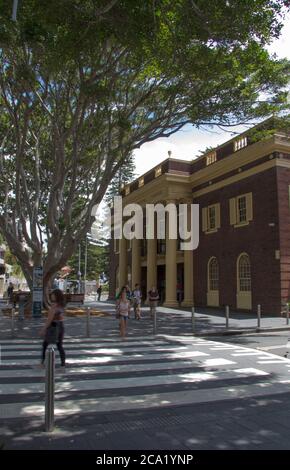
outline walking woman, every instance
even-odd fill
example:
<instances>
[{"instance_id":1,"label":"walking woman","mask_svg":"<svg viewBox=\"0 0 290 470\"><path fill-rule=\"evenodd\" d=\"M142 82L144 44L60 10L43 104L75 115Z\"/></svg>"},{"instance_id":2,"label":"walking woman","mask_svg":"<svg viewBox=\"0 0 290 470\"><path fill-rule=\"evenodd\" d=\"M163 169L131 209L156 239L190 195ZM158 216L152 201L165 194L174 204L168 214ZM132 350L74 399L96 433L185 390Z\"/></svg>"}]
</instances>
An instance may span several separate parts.
<instances>
[{"instance_id":1,"label":"walking woman","mask_svg":"<svg viewBox=\"0 0 290 470\"><path fill-rule=\"evenodd\" d=\"M130 302L127 297L127 294L126 289L122 289L120 297L117 303L117 315L120 321L119 325L120 329L120 335L122 339L124 339L126 335L127 329L127 322L129 317L130 311Z\"/></svg>"},{"instance_id":2,"label":"walking woman","mask_svg":"<svg viewBox=\"0 0 290 470\"><path fill-rule=\"evenodd\" d=\"M135 319L141 320L141 309L142 295L139 284L135 284L135 288L133 292L133 308L134 306Z\"/></svg>"},{"instance_id":3,"label":"walking woman","mask_svg":"<svg viewBox=\"0 0 290 470\"><path fill-rule=\"evenodd\" d=\"M59 289L54 289L51 294L51 300L52 304L49 310L47 319L45 325L42 329L40 334L44 337L42 348L42 355L41 366L44 367L45 355L47 347L51 343L56 343L60 355L62 371L65 371L65 352L63 347L64 331L64 314L65 300L63 292Z\"/></svg>"},{"instance_id":4,"label":"walking woman","mask_svg":"<svg viewBox=\"0 0 290 470\"><path fill-rule=\"evenodd\" d=\"M154 318L154 314L156 313L157 304L159 299L159 293L155 286L152 286L151 290L148 292L148 296L150 311L150 317L153 318Z\"/></svg>"}]
</instances>

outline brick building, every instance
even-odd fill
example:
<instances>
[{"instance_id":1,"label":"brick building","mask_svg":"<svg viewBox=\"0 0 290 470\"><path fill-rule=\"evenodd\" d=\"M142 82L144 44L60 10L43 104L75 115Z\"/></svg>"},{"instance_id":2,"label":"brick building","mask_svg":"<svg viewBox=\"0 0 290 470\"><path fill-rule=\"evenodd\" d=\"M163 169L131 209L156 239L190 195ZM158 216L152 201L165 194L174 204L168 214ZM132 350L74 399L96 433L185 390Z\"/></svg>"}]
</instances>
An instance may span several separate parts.
<instances>
[{"instance_id":1,"label":"brick building","mask_svg":"<svg viewBox=\"0 0 290 470\"><path fill-rule=\"evenodd\" d=\"M178 241L170 239L160 240L111 240L111 260L110 293L112 298L120 286L128 283L132 286L137 282L141 284L145 297L148 288L156 284L161 293L164 305L175 307L180 301L183 306L199 306L222 307L228 304L232 310L255 311L260 303L264 313L280 314L282 304L290 299L290 138L284 131L264 132L273 126L273 120L268 120L190 162L169 158L122 189L123 205L137 203L144 207L147 203L173 203L177 205L182 202L199 204L200 218L200 233L198 249L191 251L180 251Z\"/></svg>"}]
</instances>

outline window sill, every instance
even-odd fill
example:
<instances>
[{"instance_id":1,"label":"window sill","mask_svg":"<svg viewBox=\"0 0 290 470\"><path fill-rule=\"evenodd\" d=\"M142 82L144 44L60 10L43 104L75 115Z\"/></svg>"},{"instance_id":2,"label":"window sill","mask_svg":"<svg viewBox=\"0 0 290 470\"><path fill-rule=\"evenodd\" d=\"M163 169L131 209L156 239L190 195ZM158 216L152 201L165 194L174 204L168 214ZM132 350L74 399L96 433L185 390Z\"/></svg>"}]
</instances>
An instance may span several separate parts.
<instances>
[{"instance_id":1,"label":"window sill","mask_svg":"<svg viewBox=\"0 0 290 470\"><path fill-rule=\"evenodd\" d=\"M216 233L218 230L216 227L215 229L211 229L204 232L206 234Z\"/></svg>"},{"instance_id":2,"label":"window sill","mask_svg":"<svg viewBox=\"0 0 290 470\"><path fill-rule=\"evenodd\" d=\"M234 228L237 228L247 226L249 225L249 221L245 221L247 222L237 223L239 224L234 224Z\"/></svg>"}]
</instances>

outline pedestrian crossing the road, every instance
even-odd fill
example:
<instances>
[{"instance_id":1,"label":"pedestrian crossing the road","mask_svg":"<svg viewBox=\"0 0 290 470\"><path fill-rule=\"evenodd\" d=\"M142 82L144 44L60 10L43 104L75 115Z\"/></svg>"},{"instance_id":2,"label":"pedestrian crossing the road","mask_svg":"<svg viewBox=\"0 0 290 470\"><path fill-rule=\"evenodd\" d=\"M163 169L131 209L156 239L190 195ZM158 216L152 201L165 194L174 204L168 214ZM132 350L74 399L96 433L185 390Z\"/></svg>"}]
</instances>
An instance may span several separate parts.
<instances>
[{"instance_id":1,"label":"pedestrian crossing the road","mask_svg":"<svg viewBox=\"0 0 290 470\"><path fill-rule=\"evenodd\" d=\"M264 395L288 391L289 384L290 360L272 355L268 352L192 337L163 335L154 337L146 336L137 339L133 337L125 341L114 338L103 339L95 338L84 339L69 337L64 344L67 356L67 370L63 374L59 368L58 350L56 352L55 416L79 415L89 413L110 412L202 403ZM1 341L0 390L0 418L7 420L22 417L41 417L44 413L45 371L38 368L41 344L37 339L7 339Z\"/></svg>"}]
</instances>

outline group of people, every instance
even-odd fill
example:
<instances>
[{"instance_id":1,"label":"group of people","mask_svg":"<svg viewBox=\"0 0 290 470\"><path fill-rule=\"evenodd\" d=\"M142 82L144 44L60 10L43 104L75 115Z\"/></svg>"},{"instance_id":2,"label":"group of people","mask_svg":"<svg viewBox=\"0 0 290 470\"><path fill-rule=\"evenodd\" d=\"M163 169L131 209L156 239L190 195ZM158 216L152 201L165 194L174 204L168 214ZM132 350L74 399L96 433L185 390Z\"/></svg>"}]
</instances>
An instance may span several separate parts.
<instances>
[{"instance_id":1,"label":"group of people","mask_svg":"<svg viewBox=\"0 0 290 470\"><path fill-rule=\"evenodd\" d=\"M132 307L133 307L135 319L140 320L141 318L142 292L139 284L135 284L135 287L133 291L130 290L129 286L125 286L121 289L116 298L116 316L119 320L120 334L121 338L125 338L127 330L127 321L130 317L130 312ZM159 298L159 294L157 289L153 285L148 294L148 298L150 310L150 315L152 319L156 309Z\"/></svg>"},{"instance_id":2,"label":"group of people","mask_svg":"<svg viewBox=\"0 0 290 470\"><path fill-rule=\"evenodd\" d=\"M65 365L66 357L63 345L64 333L64 323L65 297L61 289L54 289L50 296L51 303L46 322L40 333L43 338L41 361L40 367L44 367L46 349L51 342L56 344L60 354L61 364L62 369L65 370ZM127 321L130 317L130 313L132 306L134 311L135 319L140 320L141 318L142 292L139 284L136 284L134 290L131 292L128 286L124 286L120 291L116 299L116 315L120 322L119 326L121 338L125 338L127 330ZM154 316L159 298L159 294L154 285L148 293L151 319Z\"/></svg>"}]
</instances>

